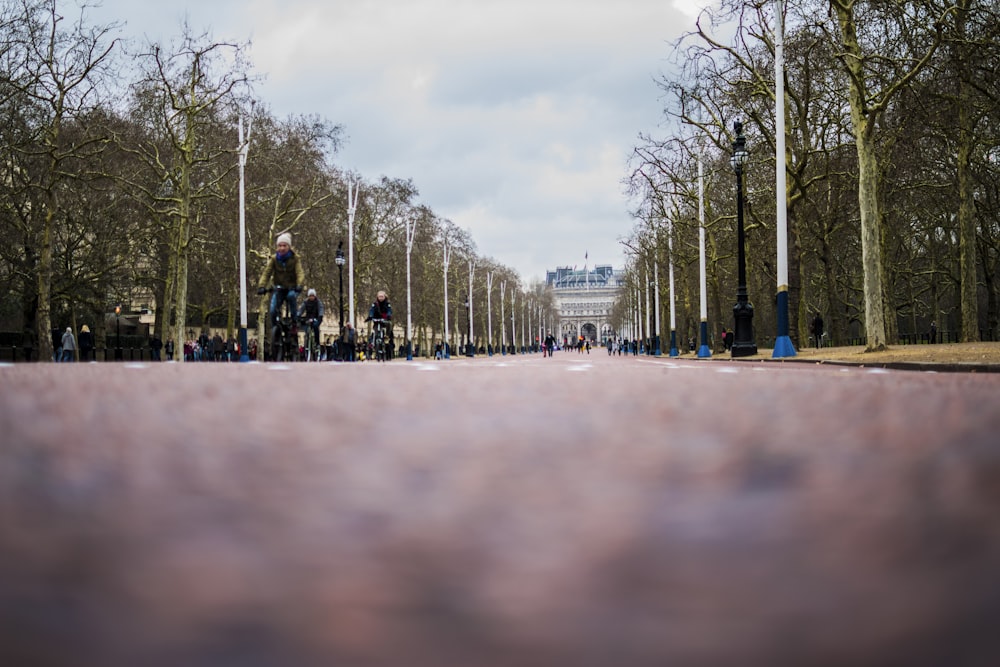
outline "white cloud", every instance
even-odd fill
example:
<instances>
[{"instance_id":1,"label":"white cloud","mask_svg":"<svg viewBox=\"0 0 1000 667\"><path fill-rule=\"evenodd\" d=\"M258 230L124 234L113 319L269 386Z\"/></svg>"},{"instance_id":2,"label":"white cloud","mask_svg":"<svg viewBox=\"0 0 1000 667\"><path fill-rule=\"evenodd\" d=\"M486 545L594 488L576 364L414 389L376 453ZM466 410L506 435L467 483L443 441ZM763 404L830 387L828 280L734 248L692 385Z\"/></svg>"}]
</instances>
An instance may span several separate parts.
<instances>
[{"instance_id":1,"label":"white cloud","mask_svg":"<svg viewBox=\"0 0 1000 667\"><path fill-rule=\"evenodd\" d=\"M629 153L639 132L653 130L660 120L659 92L653 82L669 53L669 42L694 25L689 16L706 3L654 0L357 0L348 3L323 0L207 0L164 3L105 0L104 15L128 21L128 33L163 39L179 33L182 16L197 30L210 27L216 39L252 39L252 62L267 77L258 94L279 114L318 114L345 126L349 141L337 161L373 181L382 175L412 179L421 192L420 201L471 232L481 253L516 268L527 280L559 265L582 264L585 251L597 262L621 265L624 256L617 240L632 228L621 186Z\"/></svg>"}]
</instances>

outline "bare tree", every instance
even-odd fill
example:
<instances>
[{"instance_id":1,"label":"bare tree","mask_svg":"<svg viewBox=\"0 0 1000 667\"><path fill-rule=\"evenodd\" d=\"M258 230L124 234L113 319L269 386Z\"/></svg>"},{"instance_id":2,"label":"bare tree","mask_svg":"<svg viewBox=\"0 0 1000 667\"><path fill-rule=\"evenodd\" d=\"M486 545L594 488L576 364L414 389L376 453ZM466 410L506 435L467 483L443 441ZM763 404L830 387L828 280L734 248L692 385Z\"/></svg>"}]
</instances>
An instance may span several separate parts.
<instances>
[{"instance_id":1,"label":"bare tree","mask_svg":"<svg viewBox=\"0 0 1000 667\"><path fill-rule=\"evenodd\" d=\"M84 10L80 9L76 19L68 20L59 12L56 0L21 0L18 20L21 38L9 55L18 60L21 71L14 88L9 90L31 104L34 112L29 121L32 127L30 140L16 147L32 168L21 172L19 176L27 176L31 205L22 209L31 234L24 239L33 247L28 252L37 256L36 290L37 298L36 328L41 359L52 359L52 345L50 335L54 245L58 226L65 215L61 195L65 183L80 177L67 164L101 149L103 137L89 133L65 133L64 127L98 106L101 85L111 61L116 42L108 37L111 26L87 27Z\"/></svg>"}]
</instances>

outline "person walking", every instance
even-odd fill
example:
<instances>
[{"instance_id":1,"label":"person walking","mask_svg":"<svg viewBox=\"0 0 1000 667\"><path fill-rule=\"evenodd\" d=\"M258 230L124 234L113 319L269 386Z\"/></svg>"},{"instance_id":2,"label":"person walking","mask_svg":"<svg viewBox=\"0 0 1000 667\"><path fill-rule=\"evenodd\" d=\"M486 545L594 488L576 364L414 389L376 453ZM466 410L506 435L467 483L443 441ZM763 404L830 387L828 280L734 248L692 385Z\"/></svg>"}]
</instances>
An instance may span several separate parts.
<instances>
[{"instance_id":1,"label":"person walking","mask_svg":"<svg viewBox=\"0 0 1000 667\"><path fill-rule=\"evenodd\" d=\"M820 349L822 345L822 339L824 327L824 322L819 312L817 310L810 326L811 332L815 338L816 345L816 349Z\"/></svg>"},{"instance_id":2,"label":"person walking","mask_svg":"<svg viewBox=\"0 0 1000 667\"><path fill-rule=\"evenodd\" d=\"M78 339L78 343L80 351L80 355L81 361L89 361L93 360L94 354L94 337L88 325L84 324L81 329Z\"/></svg>"},{"instance_id":3,"label":"person walking","mask_svg":"<svg viewBox=\"0 0 1000 667\"><path fill-rule=\"evenodd\" d=\"M62 351L60 360L63 362L71 362L75 360L76 345L76 341L71 327L67 327L62 336L61 343L61 347Z\"/></svg>"},{"instance_id":4,"label":"person walking","mask_svg":"<svg viewBox=\"0 0 1000 667\"><path fill-rule=\"evenodd\" d=\"M343 335L344 349L343 360L353 362L356 358L356 333L351 323L349 321L345 326Z\"/></svg>"}]
</instances>

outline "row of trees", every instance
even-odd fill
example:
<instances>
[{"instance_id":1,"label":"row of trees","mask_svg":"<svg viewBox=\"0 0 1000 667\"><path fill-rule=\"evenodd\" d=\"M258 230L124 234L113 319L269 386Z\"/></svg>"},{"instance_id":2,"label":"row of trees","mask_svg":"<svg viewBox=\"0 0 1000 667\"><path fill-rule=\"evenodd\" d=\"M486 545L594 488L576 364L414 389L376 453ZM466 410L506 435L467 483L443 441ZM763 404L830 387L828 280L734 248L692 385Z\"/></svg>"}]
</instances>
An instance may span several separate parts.
<instances>
[{"instance_id":1,"label":"row of trees","mask_svg":"<svg viewBox=\"0 0 1000 667\"><path fill-rule=\"evenodd\" d=\"M344 136L341 126L314 116L278 118L252 96L255 76L246 44L218 41L183 24L180 37L168 44L134 44L115 37L120 26L89 24L85 6L57 0L0 0L0 233L6 242L0 246L0 328L25 330L44 360L51 357L51 328L95 324L99 343L116 304L155 306L155 333L162 339L184 340L187 329L224 316L229 334L239 325L239 121L252 125L246 174L247 293L251 292L279 233L290 231L307 269L308 283L334 304L340 282L335 251L347 234L347 182L361 187L354 228L355 297L362 312L377 289L387 289L403 322L406 316L405 220L418 220L413 241L412 317L418 340L429 346L444 335L444 243L455 250L449 269L451 309L457 316L468 289L468 261L476 263L473 299L477 339L486 340L485 274L492 273L495 338L499 341L500 283L505 282L508 317L511 295L517 293L517 304L553 304L541 285L527 286L513 270L478 254L471 235L418 202L418 189L411 180L386 177L368 183L336 165L335 156ZM453 314L450 324L455 336L468 325ZM251 302L262 314L267 309L263 299Z\"/></svg>"},{"instance_id":2,"label":"row of trees","mask_svg":"<svg viewBox=\"0 0 1000 667\"><path fill-rule=\"evenodd\" d=\"M730 163L733 120L745 122L751 154L743 175L747 186L747 251L749 290L756 307L755 325L761 338L773 340L776 290L775 161L777 132L785 131L789 257L788 275L793 341L806 341L812 313L823 312L834 343L864 337L869 350L881 349L904 333L926 331L932 321L968 342L1000 334L1000 104L1000 6L984 0L919 0L904 2L849 0L788 0L784 4L784 32L786 128L775 129L775 1L720 0L675 47L677 72L661 79L669 137L641 136L627 182L642 201L629 243L633 251L627 279L630 285L643 284L654 261L664 268L668 260L668 220L672 228L680 332L687 337L696 335L699 319L699 159L704 169L704 216L709 316L714 331L732 325L731 305L736 289L736 186Z\"/></svg>"}]
</instances>

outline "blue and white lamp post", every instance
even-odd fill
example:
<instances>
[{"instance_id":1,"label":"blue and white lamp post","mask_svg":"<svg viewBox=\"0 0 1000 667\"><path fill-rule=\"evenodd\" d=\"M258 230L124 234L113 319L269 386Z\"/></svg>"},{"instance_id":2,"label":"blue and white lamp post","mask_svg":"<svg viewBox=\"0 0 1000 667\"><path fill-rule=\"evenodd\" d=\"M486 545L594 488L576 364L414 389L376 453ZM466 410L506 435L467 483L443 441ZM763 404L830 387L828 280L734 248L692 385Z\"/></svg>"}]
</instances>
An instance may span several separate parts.
<instances>
[{"instance_id":1,"label":"blue and white lamp post","mask_svg":"<svg viewBox=\"0 0 1000 667\"><path fill-rule=\"evenodd\" d=\"M785 126L783 28L783 0L776 0L775 61L775 83L776 171L777 289L776 301L777 319L777 332L772 357L779 358L796 356L796 351L789 334L788 252Z\"/></svg>"}]
</instances>

